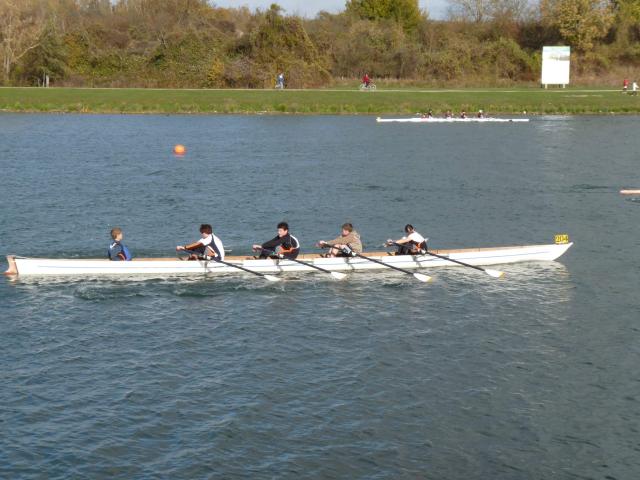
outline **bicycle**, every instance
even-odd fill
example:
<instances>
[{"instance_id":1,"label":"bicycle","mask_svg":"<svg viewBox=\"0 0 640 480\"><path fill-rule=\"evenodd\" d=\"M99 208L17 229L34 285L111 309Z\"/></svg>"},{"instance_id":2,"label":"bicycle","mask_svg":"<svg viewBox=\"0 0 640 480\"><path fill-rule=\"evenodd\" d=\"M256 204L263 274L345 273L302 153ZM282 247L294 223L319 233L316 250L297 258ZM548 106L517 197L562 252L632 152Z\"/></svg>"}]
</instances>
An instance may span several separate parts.
<instances>
[{"instance_id":1,"label":"bicycle","mask_svg":"<svg viewBox=\"0 0 640 480\"><path fill-rule=\"evenodd\" d=\"M376 86L374 83L370 83L368 87L365 83L361 83L359 89L362 91L374 91L376 90Z\"/></svg>"}]
</instances>

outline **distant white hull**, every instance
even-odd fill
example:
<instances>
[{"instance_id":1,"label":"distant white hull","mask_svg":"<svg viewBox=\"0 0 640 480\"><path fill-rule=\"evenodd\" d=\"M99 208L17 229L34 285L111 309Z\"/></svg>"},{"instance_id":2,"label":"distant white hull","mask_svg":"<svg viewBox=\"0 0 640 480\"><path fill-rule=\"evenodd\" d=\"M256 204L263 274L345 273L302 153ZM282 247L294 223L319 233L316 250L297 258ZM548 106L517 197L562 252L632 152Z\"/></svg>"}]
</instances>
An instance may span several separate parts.
<instances>
[{"instance_id":1,"label":"distant white hull","mask_svg":"<svg viewBox=\"0 0 640 480\"><path fill-rule=\"evenodd\" d=\"M156 276L182 274L190 275L205 274L240 274L241 270L212 261L186 261L173 258L137 259L130 261L111 261L104 259L54 259L8 256L9 268L5 273L9 275L29 276L40 275L68 275L75 276L118 275L122 276L137 275L152 275ZM557 259L571 247L572 243L559 244L449 250L435 250L434 253L477 266L483 266L534 261L551 261ZM317 272L316 269L289 260L251 259L240 257L226 257L227 262L244 267L255 272L273 274L284 272ZM387 268L363 258L322 258L317 255L301 255L298 259L332 271L378 270ZM382 252L366 254L371 258L390 265L406 269L416 269L459 265L430 255L412 256L392 256Z\"/></svg>"},{"instance_id":2,"label":"distant white hull","mask_svg":"<svg viewBox=\"0 0 640 480\"><path fill-rule=\"evenodd\" d=\"M406 118L383 118L377 117L375 122L382 123L390 123L394 122L399 123L520 123L529 122L529 118L479 118L475 117L461 118L444 118L438 117L424 118L420 117Z\"/></svg>"}]
</instances>

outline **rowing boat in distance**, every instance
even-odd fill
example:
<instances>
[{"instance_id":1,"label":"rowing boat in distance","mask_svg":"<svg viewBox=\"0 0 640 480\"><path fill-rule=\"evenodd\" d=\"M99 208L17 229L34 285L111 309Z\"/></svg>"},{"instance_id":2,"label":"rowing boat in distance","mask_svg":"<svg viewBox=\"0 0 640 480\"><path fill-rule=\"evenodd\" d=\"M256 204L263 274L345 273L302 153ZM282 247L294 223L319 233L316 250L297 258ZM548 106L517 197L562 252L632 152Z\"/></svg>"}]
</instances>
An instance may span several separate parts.
<instances>
[{"instance_id":1,"label":"rowing boat in distance","mask_svg":"<svg viewBox=\"0 0 640 480\"><path fill-rule=\"evenodd\" d=\"M620 190L620 194L625 195L640 195L640 189L622 189L624 190Z\"/></svg>"},{"instance_id":2,"label":"rowing boat in distance","mask_svg":"<svg viewBox=\"0 0 640 480\"><path fill-rule=\"evenodd\" d=\"M275 274L287 272L313 272L317 270L310 266L284 259L258 259L236 256L227 256L224 265L213 260L201 260L187 261L174 258L141 258L130 261L111 261L107 259L67 259L33 258L10 255L7 258L9 267L5 274L19 276L75 276L118 275L122 276L139 275L212 274L236 274L243 273L233 265L263 274ZM385 270L386 266L407 269L458 266L458 264L439 257L445 257L476 266L483 266L538 261L553 261L562 255L571 247L572 243L557 244L440 250L429 251L441 256L437 257L427 254L414 256L410 255L395 256L384 252L366 252L366 257L382 262L385 266L362 257L348 257L324 258L317 254L303 254L296 259L327 270L344 272L364 270Z\"/></svg>"},{"instance_id":3,"label":"rowing boat in distance","mask_svg":"<svg viewBox=\"0 0 640 480\"><path fill-rule=\"evenodd\" d=\"M529 122L529 118L502 118L486 117L482 118L474 117L461 118L457 117L446 118L436 117L423 117L401 118L385 118L377 117L375 122L382 123L390 123L394 122L399 123L524 123Z\"/></svg>"}]
</instances>

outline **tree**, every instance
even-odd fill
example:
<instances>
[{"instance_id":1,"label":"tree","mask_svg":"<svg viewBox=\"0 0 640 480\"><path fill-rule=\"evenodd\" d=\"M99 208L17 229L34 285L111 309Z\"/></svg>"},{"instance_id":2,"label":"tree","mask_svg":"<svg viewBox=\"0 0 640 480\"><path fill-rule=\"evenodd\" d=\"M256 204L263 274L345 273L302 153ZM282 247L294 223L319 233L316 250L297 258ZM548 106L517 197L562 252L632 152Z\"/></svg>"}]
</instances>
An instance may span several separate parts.
<instances>
[{"instance_id":1,"label":"tree","mask_svg":"<svg viewBox=\"0 0 640 480\"><path fill-rule=\"evenodd\" d=\"M30 84L35 84L42 80L45 75L50 77L54 82L63 78L66 74L67 69L66 60L66 54L64 45L54 25L50 22L40 37L38 46L27 53L14 71L14 75L26 80Z\"/></svg>"},{"instance_id":2,"label":"tree","mask_svg":"<svg viewBox=\"0 0 640 480\"><path fill-rule=\"evenodd\" d=\"M540 7L543 17L546 21L556 26L563 39L578 51L584 53L593 49L595 41L604 37L612 26L614 18L612 6L608 0L542 0Z\"/></svg>"},{"instance_id":3,"label":"tree","mask_svg":"<svg viewBox=\"0 0 640 480\"><path fill-rule=\"evenodd\" d=\"M381 20L383 19L392 20L402 25L405 30L410 31L415 29L423 18L423 15L420 10L418 4L418 0L348 0L346 4L346 12L362 19L374 20Z\"/></svg>"},{"instance_id":4,"label":"tree","mask_svg":"<svg viewBox=\"0 0 640 480\"><path fill-rule=\"evenodd\" d=\"M627 45L631 42L630 33L631 29L640 25L640 0L613 0L613 9L615 13L616 39L620 44Z\"/></svg>"},{"instance_id":5,"label":"tree","mask_svg":"<svg viewBox=\"0 0 640 480\"><path fill-rule=\"evenodd\" d=\"M21 58L40 44L40 37L46 25L44 12L36 0L0 0L0 39L1 43L0 52L3 62L2 74L4 82L8 81L13 67Z\"/></svg>"},{"instance_id":6,"label":"tree","mask_svg":"<svg viewBox=\"0 0 640 480\"><path fill-rule=\"evenodd\" d=\"M457 19L479 23L487 20L504 19L517 20L521 19L525 12L528 4L527 0L449 0L449 16L453 19Z\"/></svg>"}]
</instances>

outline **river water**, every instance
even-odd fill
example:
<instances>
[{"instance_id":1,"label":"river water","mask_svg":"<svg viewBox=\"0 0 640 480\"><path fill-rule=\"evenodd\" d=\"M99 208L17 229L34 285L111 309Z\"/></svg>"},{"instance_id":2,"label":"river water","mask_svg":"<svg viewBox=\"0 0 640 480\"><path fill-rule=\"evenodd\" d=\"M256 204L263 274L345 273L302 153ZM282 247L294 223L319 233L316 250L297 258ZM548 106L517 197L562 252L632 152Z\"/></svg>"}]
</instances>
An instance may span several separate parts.
<instances>
[{"instance_id":1,"label":"river water","mask_svg":"<svg viewBox=\"0 0 640 480\"><path fill-rule=\"evenodd\" d=\"M0 478L65 478L518 479L631 479L640 477L640 234L640 199L619 196L619 188L640 187L638 117L538 117L527 124L377 125L372 117L1 115L0 122L2 185L0 192L0 254L59 257L103 256L114 224L124 228L125 242L137 256L172 255L175 245L196 240L199 223L210 223L234 255L248 253L250 244L273 237L276 223L287 219L307 252L317 240L335 237L342 222L352 221L371 250L388 238L401 236L404 223L413 223L434 248L552 243L555 233L568 233L575 244L558 262L505 265L506 278L498 280L465 268L433 269L433 282L425 285L397 272L360 273L340 283L320 274L298 274L277 285L241 275L222 278L70 279L0 280ZM176 143L187 145L185 157L171 155Z\"/></svg>"}]
</instances>

